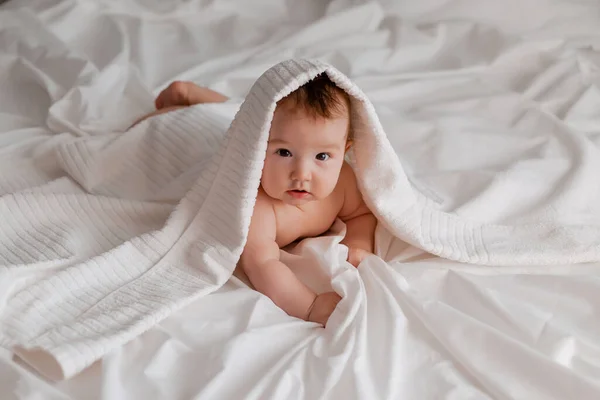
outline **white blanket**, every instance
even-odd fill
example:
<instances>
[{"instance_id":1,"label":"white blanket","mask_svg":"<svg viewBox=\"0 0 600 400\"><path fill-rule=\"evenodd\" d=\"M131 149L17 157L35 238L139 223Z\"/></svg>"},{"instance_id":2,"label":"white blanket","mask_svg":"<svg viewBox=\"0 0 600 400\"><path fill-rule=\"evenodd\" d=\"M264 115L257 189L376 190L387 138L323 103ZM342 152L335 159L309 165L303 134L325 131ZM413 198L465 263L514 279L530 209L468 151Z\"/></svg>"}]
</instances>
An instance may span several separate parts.
<instances>
[{"instance_id":1,"label":"white blanket","mask_svg":"<svg viewBox=\"0 0 600 400\"><path fill-rule=\"evenodd\" d=\"M227 280L243 239L253 188L252 180L229 174L229 167L248 175L260 169L259 156L265 133L261 123L249 132L263 139L246 143L232 124L231 139L221 155L214 156L235 105L201 106L150 121L126 133L103 134L107 124L76 123L78 100L87 86L95 94L110 81L111 72L80 69L72 91L52 82L66 83L73 71L47 80L53 61L61 60L63 72L68 70L69 54L49 37L43 52L19 48L22 79L43 81L50 97L48 123L56 132L71 132L40 141L31 163L15 151L8 152L15 158L2 160L7 171L18 160L22 169L2 176L2 214L3 302L1 333L4 345L46 349L60 364L60 368L22 348L19 353L44 373L69 376L186 303L219 287ZM594 143L516 96L496 94L483 83L471 93L490 97L488 123L495 120L527 135L528 139L477 135L477 120L470 126L455 118L473 105L459 100L437 113L435 104L425 106L432 94L419 87L429 98L411 97L412 122L436 116L435 125L420 124L414 135L391 135L391 149L375 121L361 139L365 158L358 151L353 161L371 205L390 232L418 246L449 258L489 264L539 264L597 260L598 186L590 177L597 158ZM499 321L459 302L466 291L493 286L475 273L455 275L444 272L397 271L402 244L382 229L378 233L378 252L388 263L373 257L357 271L344 263L344 248L338 245L340 225L335 234L293 250L309 260L317 258L325 269L326 283L345 295L330 330L322 335L301 323L260 311L250 330L277 320L283 323L281 352L271 351L275 375L256 378L248 388L251 397L287 395L310 398L329 395L368 398L396 398L402 385L389 379L400 358L410 358L412 349L394 350L407 318L414 314L479 384L496 397L561 397L560 388L571 387L581 399L597 394L597 385L583 375L571 374L556 365L572 365L573 344L551 349L548 343L557 343L543 326L550 317L537 313L547 300L528 300L538 305L528 310L502 296L490 296L503 311ZM403 153L411 180L421 194L412 191L396 156L413 136L426 137L437 129L450 134L448 141L423 141L425 153L464 154L471 156L445 175L419 177L419 154ZM149 96L131 75L114 74L113 89L148 100ZM230 196L206 196L233 184L221 179L204 191L203 182L216 174L249 185ZM511 167L487 180L467 169L476 159L489 170L512 161ZM268 85L273 91L264 104L244 103L252 115L267 116L280 87ZM2 21L17 37L21 26L36 27L29 17L11 15ZM510 326L524 326L513 317L538 322L530 337L547 338L541 342L511 331ZM460 398L485 396L462 382L464 374L446 381L459 388ZM510 371L515 364L545 367L545 378ZM459 280L461 291L452 294L436 290L439 279ZM536 347L541 354L553 354L558 364L546 363L522 346ZM491 339L498 351L488 350L480 360L473 355ZM302 373L301 358L316 369L313 376ZM213 241L224 242L223 252L211 253ZM518 384L523 379L538 383L533 391ZM236 141L248 158L233 157ZM205 206L232 210L203 214ZM381 106L379 115L384 122L391 111ZM337 353L340 357L329 370L323 369ZM500 370L497 379L480 369ZM223 225L234 234L219 238ZM376 99L386 93L383 88L369 96ZM381 167L369 168L370 163L386 160ZM18 134L29 134L37 140L37 134L22 129ZM376 169L376 179L362 179ZM462 345L468 331L471 347ZM259 310L269 304L262 299L257 304ZM243 385L233 385L239 398ZM344 77L331 70L343 86ZM594 349L592 337L583 343ZM173 207L187 191L186 200ZM443 96L439 84L434 96ZM378 372L375 363L388 366ZM367 117L374 115L367 102ZM470 172L477 179L464 181ZM252 357L255 368L261 359ZM420 348L419 358L428 353ZM203 393L210 399L210 387ZM293 380L300 375L304 384Z\"/></svg>"}]
</instances>

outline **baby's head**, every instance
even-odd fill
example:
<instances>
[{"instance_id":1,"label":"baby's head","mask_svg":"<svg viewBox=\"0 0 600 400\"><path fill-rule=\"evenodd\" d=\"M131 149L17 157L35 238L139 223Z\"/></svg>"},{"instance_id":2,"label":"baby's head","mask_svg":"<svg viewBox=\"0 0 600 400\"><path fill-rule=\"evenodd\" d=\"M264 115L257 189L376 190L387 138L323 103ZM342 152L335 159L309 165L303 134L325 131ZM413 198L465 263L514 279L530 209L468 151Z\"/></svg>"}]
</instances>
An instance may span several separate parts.
<instances>
[{"instance_id":1,"label":"baby's head","mask_svg":"<svg viewBox=\"0 0 600 400\"><path fill-rule=\"evenodd\" d=\"M279 101L272 120L267 151L261 179L262 188L271 197L293 205L300 205L308 202L325 198L332 193L337 183L344 160L345 153L352 143L350 120L350 99L347 93L338 87L323 73Z\"/></svg>"}]
</instances>

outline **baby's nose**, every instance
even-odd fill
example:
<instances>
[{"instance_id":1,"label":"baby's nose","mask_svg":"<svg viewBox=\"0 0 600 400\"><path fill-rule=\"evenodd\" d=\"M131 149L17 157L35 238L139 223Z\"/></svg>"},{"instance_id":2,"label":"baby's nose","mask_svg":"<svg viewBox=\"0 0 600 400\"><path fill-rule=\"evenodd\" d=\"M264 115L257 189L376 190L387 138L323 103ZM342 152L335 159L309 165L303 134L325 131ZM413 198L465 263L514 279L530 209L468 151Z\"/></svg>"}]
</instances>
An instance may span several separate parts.
<instances>
[{"instance_id":1,"label":"baby's nose","mask_svg":"<svg viewBox=\"0 0 600 400\"><path fill-rule=\"evenodd\" d=\"M292 179L294 180L305 181L310 180L311 176L311 173L310 168L306 163L300 162L295 165L293 170L292 173Z\"/></svg>"}]
</instances>

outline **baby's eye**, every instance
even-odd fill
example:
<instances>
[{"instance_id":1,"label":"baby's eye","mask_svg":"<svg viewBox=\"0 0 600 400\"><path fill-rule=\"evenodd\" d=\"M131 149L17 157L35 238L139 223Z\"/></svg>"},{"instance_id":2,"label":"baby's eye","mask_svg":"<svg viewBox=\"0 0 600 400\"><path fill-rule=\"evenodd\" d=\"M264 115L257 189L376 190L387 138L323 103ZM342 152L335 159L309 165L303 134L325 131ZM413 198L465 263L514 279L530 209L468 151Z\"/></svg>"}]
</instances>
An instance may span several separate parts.
<instances>
[{"instance_id":1,"label":"baby's eye","mask_svg":"<svg viewBox=\"0 0 600 400\"><path fill-rule=\"evenodd\" d=\"M319 153L318 155L317 153L316 159L320 161L325 161L330 158L330 155L327 153Z\"/></svg>"},{"instance_id":2,"label":"baby's eye","mask_svg":"<svg viewBox=\"0 0 600 400\"><path fill-rule=\"evenodd\" d=\"M275 153L282 157L291 157L291 155L292 155L290 151L286 149L278 149Z\"/></svg>"}]
</instances>

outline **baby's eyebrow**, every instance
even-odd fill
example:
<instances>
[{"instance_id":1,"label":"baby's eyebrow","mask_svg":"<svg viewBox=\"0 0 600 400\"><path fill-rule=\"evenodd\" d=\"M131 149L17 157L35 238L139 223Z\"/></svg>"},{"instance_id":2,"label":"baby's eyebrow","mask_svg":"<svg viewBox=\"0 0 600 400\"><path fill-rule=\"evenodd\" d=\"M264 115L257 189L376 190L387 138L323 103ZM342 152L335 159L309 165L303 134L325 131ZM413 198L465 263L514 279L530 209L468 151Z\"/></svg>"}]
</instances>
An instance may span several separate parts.
<instances>
[{"instance_id":1,"label":"baby's eyebrow","mask_svg":"<svg viewBox=\"0 0 600 400\"><path fill-rule=\"evenodd\" d=\"M320 150L335 150L341 147L338 143L327 143L322 145L318 145L317 148ZM268 144L275 145L290 145L290 143L282 139L273 138L275 139L270 139L268 140Z\"/></svg>"},{"instance_id":2,"label":"baby's eyebrow","mask_svg":"<svg viewBox=\"0 0 600 400\"><path fill-rule=\"evenodd\" d=\"M335 143L330 143L332 144L328 144L320 146L318 147L325 150L335 150L341 147L339 144Z\"/></svg>"},{"instance_id":3,"label":"baby's eyebrow","mask_svg":"<svg viewBox=\"0 0 600 400\"><path fill-rule=\"evenodd\" d=\"M268 143L273 144L290 144L284 140L280 139L270 139L269 138Z\"/></svg>"}]
</instances>

